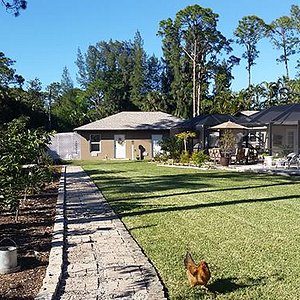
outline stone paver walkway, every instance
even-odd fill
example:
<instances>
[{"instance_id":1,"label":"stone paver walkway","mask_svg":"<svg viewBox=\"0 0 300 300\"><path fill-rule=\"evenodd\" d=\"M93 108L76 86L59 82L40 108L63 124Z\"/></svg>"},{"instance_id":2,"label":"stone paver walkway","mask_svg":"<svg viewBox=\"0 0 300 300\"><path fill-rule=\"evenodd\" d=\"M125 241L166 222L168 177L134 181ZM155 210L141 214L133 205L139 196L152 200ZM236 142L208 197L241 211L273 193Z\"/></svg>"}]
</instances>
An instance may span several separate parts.
<instances>
[{"instance_id":1,"label":"stone paver walkway","mask_svg":"<svg viewBox=\"0 0 300 300\"><path fill-rule=\"evenodd\" d=\"M79 167L68 166L66 176L66 249L63 275L56 299L66 300L71 299L137 299L151 299L160 300L165 298L162 285L153 267L126 229L123 224L116 216L97 188L83 170Z\"/></svg>"}]
</instances>

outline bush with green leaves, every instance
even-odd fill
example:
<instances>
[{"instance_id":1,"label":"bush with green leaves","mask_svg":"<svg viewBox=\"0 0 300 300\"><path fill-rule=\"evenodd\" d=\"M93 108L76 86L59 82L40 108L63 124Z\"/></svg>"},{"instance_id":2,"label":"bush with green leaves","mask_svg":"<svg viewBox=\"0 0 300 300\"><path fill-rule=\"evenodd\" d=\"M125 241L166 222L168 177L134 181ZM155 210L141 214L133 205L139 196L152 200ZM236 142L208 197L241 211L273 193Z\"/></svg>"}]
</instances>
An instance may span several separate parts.
<instances>
[{"instance_id":1,"label":"bush with green leaves","mask_svg":"<svg viewBox=\"0 0 300 300\"><path fill-rule=\"evenodd\" d=\"M188 152L189 151L185 151L181 153L180 158L180 163L184 164L188 164L190 161L190 156Z\"/></svg>"},{"instance_id":2,"label":"bush with green leaves","mask_svg":"<svg viewBox=\"0 0 300 300\"><path fill-rule=\"evenodd\" d=\"M191 158L192 161L195 165L200 166L204 164L205 162L209 161L209 156L206 154L205 154L203 150L201 150L199 151L193 152Z\"/></svg>"},{"instance_id":3,"label":"bush with green leaves","mask_svg":"<svg viewBox=\"0 0 300 300\"><path fill-rule=\"evenodd\" d=\"M21 118L20 119L16 119L9 123L3 125L1 129L0 144L0 208L13 210L17 208L21 194L24 193L25 189L37 189L42 186L44 182L50 179L49 161L45 161L45 153L47 145L50 139L50 134L44 130L40 129L28 129L26 126L27 119Z\"/></svg>"},{"instance_id":4,"label":"bush with green leaves","mask_svg":"<svg viewBox=\"0 0 300 300\"><path fill-rule=\"evenodd\" d=\"M154 161L157 162L164 162L168 161L169 157L169 155L165 152L161 152L157 154L156 154L154 158Z\"/></svg>"},{"instance_id":5,"label":"bush with green leaves","mask_svg":"<svg viewBox=\"0 0 300 300\"><path fill-rule=\"evenodd\" d=\"M176 161L178 161L179 160L182 149L182 142L177 138L173 136L171 137L163 138L159 143L160 146L162 151L163 151L167 154L169 159L173 159Z\"/></svg>"}]
</instances>

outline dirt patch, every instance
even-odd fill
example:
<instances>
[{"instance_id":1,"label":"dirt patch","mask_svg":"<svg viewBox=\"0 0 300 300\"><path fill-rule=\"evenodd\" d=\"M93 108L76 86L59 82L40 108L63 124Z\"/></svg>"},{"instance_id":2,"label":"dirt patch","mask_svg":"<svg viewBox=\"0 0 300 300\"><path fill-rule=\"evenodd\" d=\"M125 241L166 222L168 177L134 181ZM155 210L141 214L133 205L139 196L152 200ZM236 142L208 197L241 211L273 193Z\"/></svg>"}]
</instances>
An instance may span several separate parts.
<instances>
[{"instance_id":1,"label":"dirt patch","mask_svg":"<svg viewBox=\"0 0 300 300\"><path fill-rule=\"evenodd\" d=\"M7 274L0 274L0 299L34 299L42 285L48 263L49 254L51 247L52 233L55 216L55 209L57 198L57 194L59 182L58 178L51 184L50 184L38 195L29 196L22 204L17 223L15 220L15 214L4 212L0 212L0 241L4 238L10 238L18 245L18 264L21 268L18 272ZM6 240L0 244L13 245L12 242Z\"/></svg>"}]
</instances>

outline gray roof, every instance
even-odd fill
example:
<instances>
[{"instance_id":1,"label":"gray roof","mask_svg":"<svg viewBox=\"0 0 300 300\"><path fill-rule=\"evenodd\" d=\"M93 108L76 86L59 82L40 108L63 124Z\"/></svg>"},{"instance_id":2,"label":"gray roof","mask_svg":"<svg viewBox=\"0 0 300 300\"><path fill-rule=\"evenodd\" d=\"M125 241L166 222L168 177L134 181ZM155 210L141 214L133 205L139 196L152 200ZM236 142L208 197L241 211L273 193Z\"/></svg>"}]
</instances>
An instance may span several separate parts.
<instances>
[{"instance_id":1,"label":"gray roof","mask_svg":"<svg viewBox=\"0 0 300 300\"><path fill-rule=\"evenodd\" d=\"M251 123L261 124L263 125L267 124L272 123L276 125L297 125L300 120L300 104L296 103L297 104L291 104L276 106L271 107L255 114L251 116Z\"/></svg>"},{"instance_id":2,"label":"gray roof","mask_svg":"<svg viewBox=\"0 0 300 300\"><path fill-rule=\"evenodd\" d=\"M85 125L78 127L74 129L75 131L96 130L164 130L168 130L172 127L183 121L183 120L175 117L169 114L161 112L145 112L127 111L125 112L121 112L107 117Z\"/></svg>"},{"instance_id":3,"label":"gray roof","mask_svg":"<svg viewBox=\"0 0 300 300\"><path fill-rule=\"evenodd\" d=\"M222 123L231 120L229 121L237 122L237 118L227 114L205 114L203 115L199 115L191 119L184 121L180 123L176 126L174 127L176 128L184 130L188 129L189 130L197 130L204 126L208 127Z\"/></svg>"}]
</instances>

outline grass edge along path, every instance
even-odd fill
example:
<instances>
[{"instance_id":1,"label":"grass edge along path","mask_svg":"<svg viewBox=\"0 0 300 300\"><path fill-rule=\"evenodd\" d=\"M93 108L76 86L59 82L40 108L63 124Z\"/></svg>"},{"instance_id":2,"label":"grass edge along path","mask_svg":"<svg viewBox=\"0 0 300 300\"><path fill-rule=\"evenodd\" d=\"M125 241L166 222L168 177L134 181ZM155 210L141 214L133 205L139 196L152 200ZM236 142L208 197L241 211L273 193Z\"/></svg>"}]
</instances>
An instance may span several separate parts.
<instances>
[{"instance_id":1,"label":"grass edge along path","mask_svg":"<svg viewBox=\"0 0 300 300\"><path fill-rule=\"evenodd\" d=\"M300 299L300 280L298 275L300 271L299 231L300 227L300 183L297 178L276 176L272 175L229 172L217 170L201 170L157 167L154 163L142 162L89 162L85 161L80 163L97 185L157 269L169 293L170 299ZM183 265L183 259L187 250L191 251L196 261L204 258L211 268L212 276L209 287L213 293L206 293L199 288L189 288Z\"/></svg>"}]
</instances>

